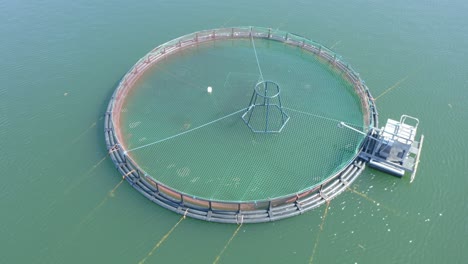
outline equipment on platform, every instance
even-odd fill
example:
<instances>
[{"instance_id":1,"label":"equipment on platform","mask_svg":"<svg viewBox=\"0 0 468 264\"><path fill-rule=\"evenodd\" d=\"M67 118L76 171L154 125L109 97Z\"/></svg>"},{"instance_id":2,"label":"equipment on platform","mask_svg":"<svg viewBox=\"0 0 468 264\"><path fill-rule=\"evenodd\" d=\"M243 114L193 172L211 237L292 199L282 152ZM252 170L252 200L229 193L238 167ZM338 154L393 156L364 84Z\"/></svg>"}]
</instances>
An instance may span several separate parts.
<instances>
[{"instance_id":1,"label":"equipment on platform","mask_svg":"<svg viewBox=\"0 0 468 264\"><path fill-rule=\"evenodd\" d=\"M400 177L404 176L406 170L412 173L410 183L414 180L418 167L420 154L422 149L424 135L421 135L419 141L415 141L419 121L417 118L406 115L402 115L399 121L388 119L386 125L380 129L374 128L369 131L366 138L363 143L360 157L366 160L370 166L387 173ZM355 130L342 122L340 125Z\"/></svg>"}]
</instances>

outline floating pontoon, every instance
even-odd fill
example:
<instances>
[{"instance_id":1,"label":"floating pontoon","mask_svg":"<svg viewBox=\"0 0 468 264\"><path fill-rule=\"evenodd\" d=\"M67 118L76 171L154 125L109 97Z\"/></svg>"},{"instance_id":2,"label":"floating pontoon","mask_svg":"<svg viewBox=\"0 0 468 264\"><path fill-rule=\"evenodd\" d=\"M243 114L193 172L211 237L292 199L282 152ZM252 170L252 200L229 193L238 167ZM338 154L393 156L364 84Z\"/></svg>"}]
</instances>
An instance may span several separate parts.
<instances>
[{"instance_id":1,"label":"floating pontoon","mask_svg":"<svg viewBox=\"0 0 468 264\"><path fill-rule=\"evenodd\" d=\"M363 148L360 157L368 161L369 166L402 178L406 171L411 172L411 183L414 179L416 174L424 138L422 134L418 142L415 140L417 129L419 123L419 119L406 115L402 115L399 121L388 119L386 125L380 129L375 128L371 130L363 144Z\"/></svg>"}]
</instances>

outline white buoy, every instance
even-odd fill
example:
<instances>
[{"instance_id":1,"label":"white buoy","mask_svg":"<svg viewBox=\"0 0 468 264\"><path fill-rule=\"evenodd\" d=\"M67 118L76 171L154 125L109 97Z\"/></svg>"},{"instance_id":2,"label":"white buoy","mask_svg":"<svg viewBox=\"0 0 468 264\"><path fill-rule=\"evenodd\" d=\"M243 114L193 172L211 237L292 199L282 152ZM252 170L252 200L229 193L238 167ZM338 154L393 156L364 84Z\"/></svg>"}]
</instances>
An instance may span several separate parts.
<instances>
[{"instance_id":1,"label":"white buoy","mask_svg":"<svg viewBox=\"0 0 468 264\"><path fill-rule=\"evenodd\" d=\"M212 93L212 87L210 86L207 87L207 92L210 93Z\"/></svg>"}]
</instances>

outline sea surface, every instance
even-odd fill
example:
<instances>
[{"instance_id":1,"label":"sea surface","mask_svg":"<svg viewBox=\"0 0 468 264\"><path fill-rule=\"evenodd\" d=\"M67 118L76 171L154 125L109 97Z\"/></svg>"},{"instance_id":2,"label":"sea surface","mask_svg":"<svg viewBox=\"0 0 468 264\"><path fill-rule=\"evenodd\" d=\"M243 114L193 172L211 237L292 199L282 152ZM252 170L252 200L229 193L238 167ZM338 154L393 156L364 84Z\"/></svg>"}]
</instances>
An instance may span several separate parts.
<instances>
[{"instance_id":1,"label":"sea surface","mask_svg":"<svg viewBox=\"0 0 468 264\"><path fill-rule=\"evenodd\" d=\"M468 130L468 2L461 0L446 1L424 0L292 1L266 0L250 1L179 0L105 1L77 0L10 1L0 0L0 174L0 263L330 263L464 263L468 257L468 195L468 144L465 140ZM210 223L182 217L152 203L124 182L107 155L103 132L103 118L110 96L121 78L136 61L154 47L175 38L197 30L248 25L277 28L311 38L336 51L358 71L375 97L381 125L389 118L397 119L404 113L420 119L419 132L426 136L416 180L410 184L408 177L400 179L367 168L349 190L331 201L329 207L323 206L300 216L276 222L241 226Z\"/></svg>"}]
</instances>

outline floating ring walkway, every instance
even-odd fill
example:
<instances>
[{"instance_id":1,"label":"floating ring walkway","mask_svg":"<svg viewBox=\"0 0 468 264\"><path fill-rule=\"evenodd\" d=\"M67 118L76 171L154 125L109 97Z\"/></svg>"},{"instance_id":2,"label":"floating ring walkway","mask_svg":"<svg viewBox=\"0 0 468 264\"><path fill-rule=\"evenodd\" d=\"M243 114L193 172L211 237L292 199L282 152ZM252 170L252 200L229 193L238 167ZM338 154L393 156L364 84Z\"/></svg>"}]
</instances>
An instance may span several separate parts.
<instances>
[{"instance_id":1,"label":"floating ring walkway","mask_svg":"<svg viewBox=\"0 0 468 264\"><path fill-rule=\"evenodd\" d=\"M362 150L362 145L352 160L336 173L323 181L303 191L280 197L252 202L229 202L198 198L165 185L152 178L128 155L123 143L120 127L120 116L126 95L134 88L137 81L150 67L170 55L192 46L217 40L240 39L265 39L280 42L303 49L326 61L341 73L343 77L351 83L360 99L365 128L378 127L378 113L372 96L368 88L354 70L338 55L322 45L301 36L287 32L257 27L236 27L209 30L192 33L173 40L155 48L138 61L124 76L115 90L110 100L105 116L104 128L106 145L110 156L116 167L127 181L137 190L150 200L169 210L201 220L224 223L256 223L274 221L301 214L317 207L332 199L342 192L358 177L365 167L365 161L358 157Z\"/></svg>"}]
</instances>

